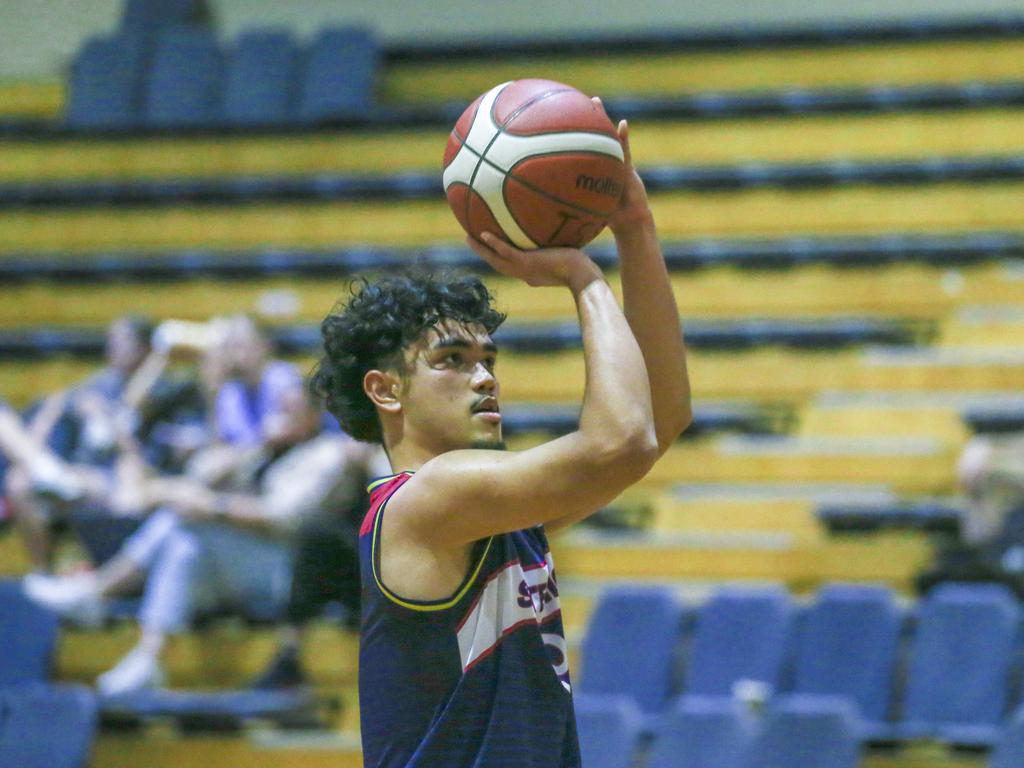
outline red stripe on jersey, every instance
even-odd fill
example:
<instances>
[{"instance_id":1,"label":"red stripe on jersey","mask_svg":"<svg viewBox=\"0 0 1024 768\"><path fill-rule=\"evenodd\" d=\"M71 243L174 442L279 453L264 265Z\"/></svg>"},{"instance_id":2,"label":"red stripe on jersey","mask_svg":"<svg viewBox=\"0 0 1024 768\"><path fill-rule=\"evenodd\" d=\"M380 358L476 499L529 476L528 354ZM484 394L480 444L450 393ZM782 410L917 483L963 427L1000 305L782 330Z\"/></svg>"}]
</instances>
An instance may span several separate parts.
<instances>
[{"instance_id":1,"label":"red stripe on jersey","mask_svg":"<svg viewBox=\"0 0 1024 768\"><path fill-rule=\"evenodd\" d=\"M359 532L360 536L368 534L372 531L376 517L381 507L395 491L413 476L411 472L405 472L397 475L378 486L374 487L370 495L370 506L364 518Z\"/></svg>"}]
</instances>

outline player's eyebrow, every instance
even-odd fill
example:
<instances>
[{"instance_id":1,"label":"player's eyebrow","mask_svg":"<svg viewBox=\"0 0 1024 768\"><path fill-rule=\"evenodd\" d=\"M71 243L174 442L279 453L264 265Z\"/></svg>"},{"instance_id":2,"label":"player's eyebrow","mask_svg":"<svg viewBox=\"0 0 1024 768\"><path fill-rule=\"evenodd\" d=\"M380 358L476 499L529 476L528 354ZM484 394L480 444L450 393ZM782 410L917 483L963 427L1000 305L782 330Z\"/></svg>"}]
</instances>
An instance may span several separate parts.
<instances>
[{"instance_id":1,"label":"player's eyebrow","mask_svg":"<svg viewBox=\"0 0 1024 768\"><path fill-rule=\"evenodd\" d=\"M430 347L434 349L453 348L468 349L475 346L474 342L462 336L457 336L453 335L440 338ZM489 340L481 345L485 352L497 353L498 349L496 345L493 341Z\"/></svg>"}]
</instances>

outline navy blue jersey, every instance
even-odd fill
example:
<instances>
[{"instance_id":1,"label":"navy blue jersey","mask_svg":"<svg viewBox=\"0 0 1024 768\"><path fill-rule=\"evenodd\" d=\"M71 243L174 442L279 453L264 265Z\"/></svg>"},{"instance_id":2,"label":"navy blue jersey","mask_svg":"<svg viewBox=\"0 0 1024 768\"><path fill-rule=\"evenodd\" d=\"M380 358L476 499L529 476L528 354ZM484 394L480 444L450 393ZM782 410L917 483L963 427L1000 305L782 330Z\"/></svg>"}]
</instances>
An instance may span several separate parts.
<instances>
[{"instance_id":1,"label":"navy blue jersey","mask_svg":"<svg viewBox=\"0 0 1024 768\"><path fill-rule=\"evenodd\" d=\"M554 567L542 527L492 536L474 544L470 568L462 584L447 600L413 601L391 592L380 578L380 530L389 497L413 475L404 473L371 484L370 507L360 533L362 600L359 682L364 766L374 768L578 768L580 761L565 642Z\"/></svg>"}]
</instances>

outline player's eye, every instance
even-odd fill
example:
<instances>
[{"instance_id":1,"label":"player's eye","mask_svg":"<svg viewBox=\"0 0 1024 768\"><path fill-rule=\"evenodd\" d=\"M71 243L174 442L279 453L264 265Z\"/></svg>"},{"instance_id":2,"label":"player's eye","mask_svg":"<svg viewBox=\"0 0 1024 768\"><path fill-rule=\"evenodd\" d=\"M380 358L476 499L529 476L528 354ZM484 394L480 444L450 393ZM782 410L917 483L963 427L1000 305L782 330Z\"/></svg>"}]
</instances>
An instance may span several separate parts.
<instances>
[{"instance_id":1,"label":"player's eye","mask_svg":"<svg viewBox=\"0 0 1024 768\"><path fill-rule=\"evenodd\" d=\"M454 366L458 366L463 363L464 359L462 354L458 352L452 352L447 354L444 358L444 362Z\"/></svg>"},{"instance_id":2,"label":"player's eye","mask_svg":"<svg viewBox=\"0 0 1024 768\"><path fill-rule=\"evenodd\" d=\"M492 356L485 357L484 363L487 370L493 373L495 369L496 365L496 357Z\"/></svg>"}]
</instances>

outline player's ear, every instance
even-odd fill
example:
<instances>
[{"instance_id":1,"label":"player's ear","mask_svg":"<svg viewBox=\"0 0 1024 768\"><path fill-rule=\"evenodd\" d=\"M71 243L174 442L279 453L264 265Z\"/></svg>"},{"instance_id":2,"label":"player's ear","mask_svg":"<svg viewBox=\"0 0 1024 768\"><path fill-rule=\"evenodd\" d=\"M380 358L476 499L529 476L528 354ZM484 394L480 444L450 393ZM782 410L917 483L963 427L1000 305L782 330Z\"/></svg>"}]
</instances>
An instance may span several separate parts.
<instances>
[{"instance_id":1,"label":"player's ear","mask_svg":"<svg viewBox=\"0 0 1024 768\"><path fill-rule=\"evenodd\" d=\"M401 409L401 403L398 397L401 390L400 382L394 374L375 369L371 369L364 374L363 385L364 391L374 405L387 412L398 413Z\"/></svg>"}]
</instances>

